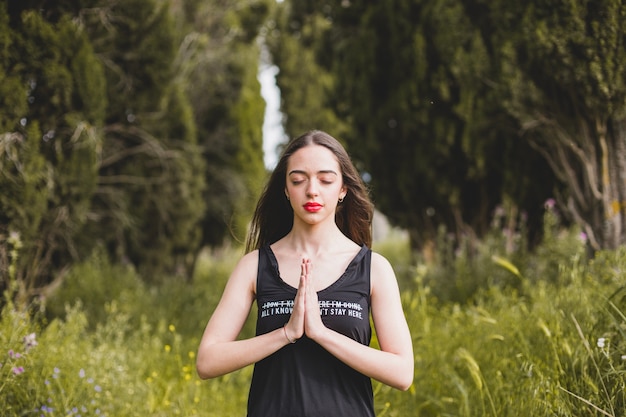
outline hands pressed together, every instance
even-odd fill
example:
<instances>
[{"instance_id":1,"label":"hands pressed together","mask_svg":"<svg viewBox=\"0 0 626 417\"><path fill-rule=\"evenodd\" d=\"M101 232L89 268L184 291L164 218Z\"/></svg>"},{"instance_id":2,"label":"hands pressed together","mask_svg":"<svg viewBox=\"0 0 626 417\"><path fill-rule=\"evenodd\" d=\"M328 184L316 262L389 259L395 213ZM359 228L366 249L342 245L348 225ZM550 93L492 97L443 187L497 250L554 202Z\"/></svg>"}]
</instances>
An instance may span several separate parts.
<instances>
[{"instance_id":1,"label":"hands pressed together","mask_svg":"<svg viewBox=\"0 0 626 417\"><path fill-rule=\"evenodd\" d=\"M285 330L287 338L292 340L301 338L305 334L311 339L315 340L326 328L321 319L321 315L319 306L317 293L311 273L312 269L311 261L303 257L301 265L301 273L298 288L294 302L294 306L292 314L288 322L285 326Z\"/></svg>"}]
</instances>

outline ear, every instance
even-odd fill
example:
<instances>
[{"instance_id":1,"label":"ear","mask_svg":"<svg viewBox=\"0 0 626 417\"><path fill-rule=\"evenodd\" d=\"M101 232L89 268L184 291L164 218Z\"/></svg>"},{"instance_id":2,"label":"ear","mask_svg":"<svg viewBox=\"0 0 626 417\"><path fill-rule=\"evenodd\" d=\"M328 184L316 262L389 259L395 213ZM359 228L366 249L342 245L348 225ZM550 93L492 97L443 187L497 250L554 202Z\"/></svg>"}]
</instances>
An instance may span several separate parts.
<instances>
[{"instance_id":1,"label":"ear","mask_svg":"<svg viewBox=\"0 0 626 417\"><path fill-rule=\"evenodd\" d=\"M287 190L287 189L284 190L285 196L288 202L290 200Z\"/></svg>"},{"instance_id":2,"label":"ear","mask_svg":"<svg viewBox=\"0 0 626 417\"><path fill-rule=\"evenodd\" d=\"M341 187L340 197L341 199L345 198L348 192L348 190L346 186L345 185Z\"/></svg>"}]
</instances>

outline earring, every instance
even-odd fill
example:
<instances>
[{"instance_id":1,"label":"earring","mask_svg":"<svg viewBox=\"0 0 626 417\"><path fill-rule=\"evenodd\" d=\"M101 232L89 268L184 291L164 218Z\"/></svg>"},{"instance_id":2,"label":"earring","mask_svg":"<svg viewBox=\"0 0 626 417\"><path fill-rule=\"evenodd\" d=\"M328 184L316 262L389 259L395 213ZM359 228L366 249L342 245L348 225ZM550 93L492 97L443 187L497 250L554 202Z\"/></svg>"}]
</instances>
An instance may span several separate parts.
<instances>
[{"instance_id":1,"label":"earring","mask_svg":"<svg viewBox=\"0 0 626 417\"><path fill-rule=\"evenodd\" d=\"M340 197L338 201L339 203L343 203L344 199L345 196L341 196L343 197Z\"/></svg>"},{"instance_id":2,"label":"earring","mask_svg":"<svg viewBox=\"0 0 626 417\"><path fill-rule=\"evenodd\" d=\"M288 201L290 201L290 199L288 195L286 195L287 202Z\"/></svg>"}]
</instances>

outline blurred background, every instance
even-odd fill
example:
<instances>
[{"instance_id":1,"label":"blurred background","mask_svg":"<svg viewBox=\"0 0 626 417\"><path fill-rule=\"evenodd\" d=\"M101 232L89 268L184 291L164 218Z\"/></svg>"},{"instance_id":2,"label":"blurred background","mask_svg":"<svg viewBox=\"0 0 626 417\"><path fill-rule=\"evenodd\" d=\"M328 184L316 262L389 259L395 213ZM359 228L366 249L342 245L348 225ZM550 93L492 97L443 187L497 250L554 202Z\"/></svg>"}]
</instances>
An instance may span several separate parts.
<instances>
[{"instance_id":1,"label":"blurred background","mask_svg":"<svg viewBox=\"0 0 626 417\"><path fill-rule=\"evenodd\" d=\"M482 239L495 221L505 217L511 231L524 229L530 248L540 241L545 203L556 206L566 222L579 225L592 250L615 248L625 242L626 148L623 17L620 1L595 5L543 2L521 5L481 0L368 2L136 0L128 1L61 1L29 0L2 2L1 136L0 270L8 270L8 235L18 232L23 245L16 273L29 296L44 291L70 265L100 247L115 261L132 264L150 281L162 274L190 275L201 250L244 240L247 222L265 179L285 141L312 129L324 129L344 142L366 180L379 213L409 235L411 248L417 253L432 249L442 229L455 241Z\"/></svg>"}]
</instances>

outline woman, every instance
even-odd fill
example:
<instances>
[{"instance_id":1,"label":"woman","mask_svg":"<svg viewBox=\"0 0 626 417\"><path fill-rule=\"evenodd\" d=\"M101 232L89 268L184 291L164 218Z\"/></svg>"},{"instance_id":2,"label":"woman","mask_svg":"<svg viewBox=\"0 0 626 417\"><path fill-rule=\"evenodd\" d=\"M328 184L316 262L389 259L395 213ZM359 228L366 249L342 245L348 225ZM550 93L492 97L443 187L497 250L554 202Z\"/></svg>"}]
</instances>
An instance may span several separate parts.
<instances>
[{"instance_id":1,"label":"woman","mask_svg":"<svg viewBox=\"0 0 626 417\"><path fill-rule=\"evenodd\" d=\"M336 139L321 131L312 131L290 142L284 151L259 201L253 218L245 255L235 267L201 340L197 357L197 371L201 378L214 378L255 363L248 401L248 417L375 416L371 378L405 391L412 383L414 366L411 336L403 312L395 274L386 258L371 251L371 222L373 209L364 185L345 150ZM256 299L258 310L256 336L245 340L236 340ZM370 347L370 312L376 331L380 349Z\"/></svg>"}]
</instances>

